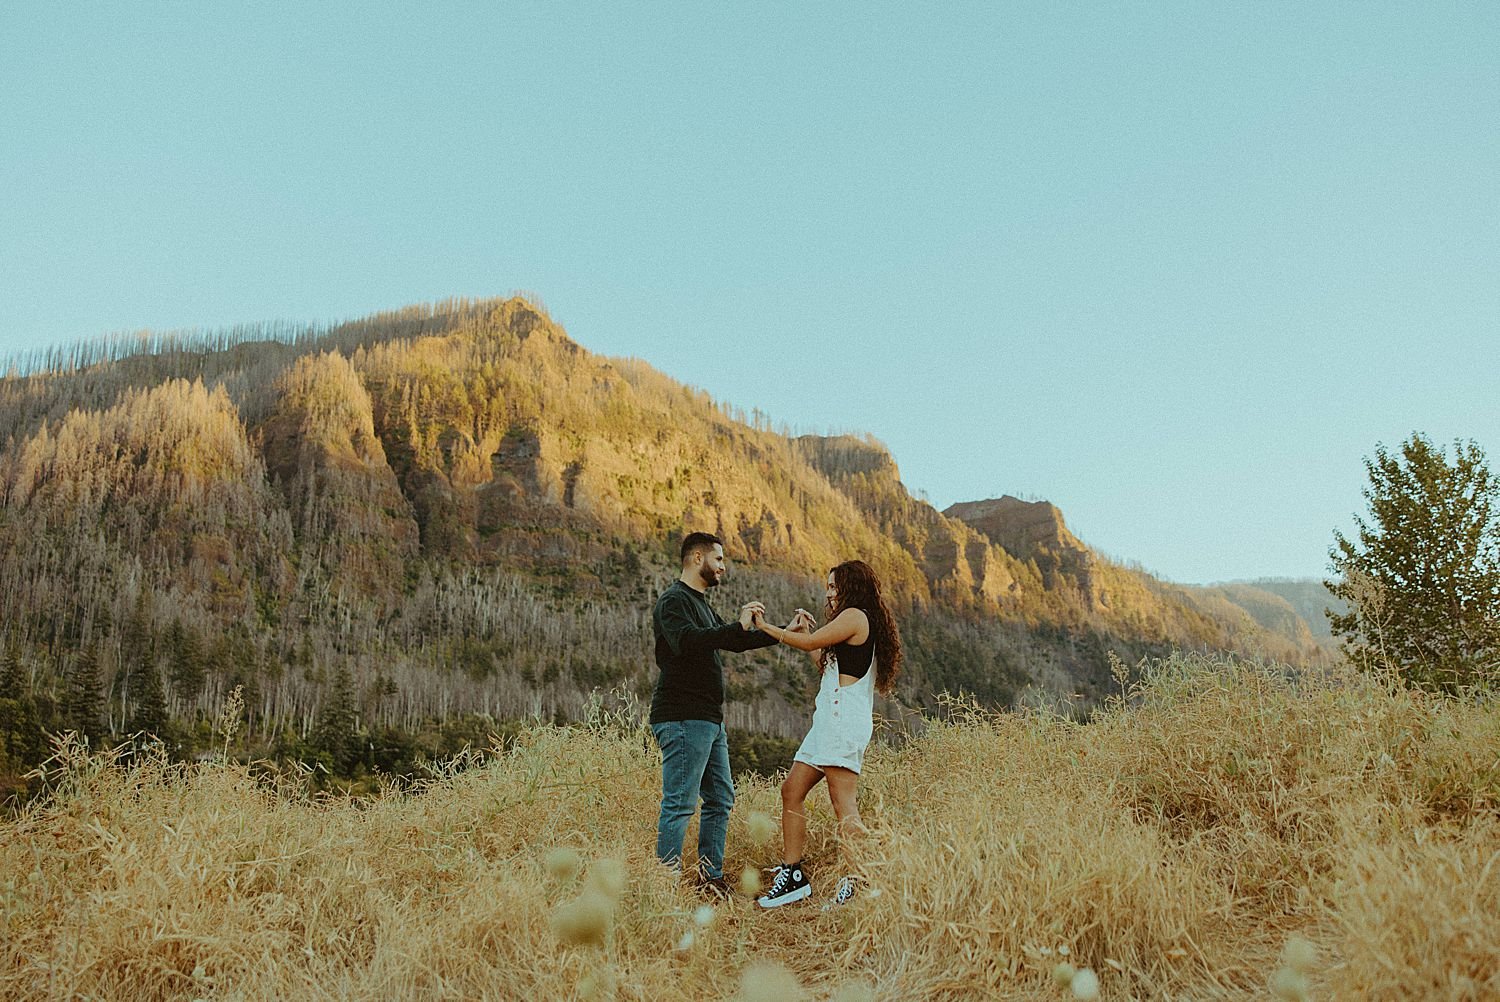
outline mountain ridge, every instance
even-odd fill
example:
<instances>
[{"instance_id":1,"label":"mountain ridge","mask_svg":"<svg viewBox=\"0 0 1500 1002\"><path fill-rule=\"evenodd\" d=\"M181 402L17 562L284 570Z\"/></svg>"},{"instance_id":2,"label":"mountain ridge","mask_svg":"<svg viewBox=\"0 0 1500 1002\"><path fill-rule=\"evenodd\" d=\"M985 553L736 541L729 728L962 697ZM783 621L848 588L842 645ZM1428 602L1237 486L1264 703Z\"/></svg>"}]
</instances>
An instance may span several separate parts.
<instances>
[{"instance_id":1,"label":"mountain ridge","mask_svg":"<svg viewBox=\"0 0 1500 1002\"><path fill-rule=\"evenodd\" d=\"M817 604L822 569L854 555L875 565L907 621L911 672L891 712L934 707L937 692L963 690L1000 705L1031 691L1092 701L1108 690L1110 653L1130 661L1176 647L1235 650L1296 660L1317 654L1314 647L1267 629L1231 602L1210 601L1100 557L1072 537L1054 506L1001 499L936 509L907 490L891 452L868 436L781 435L634 359L599 357L575 342L529 300L514 298L413 307L339 325L314 336L197 344L181 339L163 354L126 354L0 380L0 557L11 585L0 596L10 645L46 691L59 694L84 650L100 649L109 728L129 723L136 673L161 671L174 714L192 720L212 714L235 683L249 688L255 725L310 736L340 671L350 674L361 719L405 725L458 713L581 715L595 686L649 689L643 614L656 587L675 575L670 551L685 530L717 531L742 572L723 597L737 600L753 588L786 607ZM806 681L784 657L735 658L733 720L744 728L791 736L806 722ZM201 689L178 669L184 632L201 638L213 662ZM1037 538L1007 535L995 507L1041 515ZM124 626L133 621L151 643L127 645Z\"/></svg>"}]
</instances>

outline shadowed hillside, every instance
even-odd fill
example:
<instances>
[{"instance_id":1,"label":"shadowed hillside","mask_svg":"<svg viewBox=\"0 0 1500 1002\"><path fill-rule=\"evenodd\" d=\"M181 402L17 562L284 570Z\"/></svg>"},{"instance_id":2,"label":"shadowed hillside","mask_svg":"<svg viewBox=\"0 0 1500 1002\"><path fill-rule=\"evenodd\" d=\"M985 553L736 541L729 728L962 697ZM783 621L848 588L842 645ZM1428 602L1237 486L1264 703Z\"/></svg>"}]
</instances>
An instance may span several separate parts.
<instances>
[{"instance_id":1,"label":"shadowed hillside","mask_svg":"<svg viewBox=\"0 0 1500 1002\"><path fill-rule=\"evenodd\" d=\"M1312 579L1267 578L1234 583L1275 595L1286 601L1307 625L1313 637L1332 647L1334 643L1327 612L1331 608L1335 613L1342 614L1348 611L1346 604L1331 594L1321 580Z\"/></svg>"},{"instance_id":2,"label":"shadowed hillside","mask_svg":"<svg viewBox=\"0 0 1500 1002\"><path fill-rule=\"evenodd\" d=\"M902 618L910 667L890 714L933 709L940 691L969 691L987 705L1006 705L1028 692L1094 701L1109 689L1107 653L1134 659L1173 648L1230 649L1296 658L1300 648L1228 603L1207 604L1180 589L1098 558L1066 531L1055 508L1002 499L940 512L910 495L888 450L870 438L792 436L727 409L635 360L597 357L571 340L532 302L517 298L416 307L325 329L282 328L109 341L31 360L29 371L0 380L0 618L16 688L4 720L9 768L35 755L35 731L71 726L102 739L172 720L176 746L195 748L232 688L243 686L249 740L278 753L319 757L333 771L401 770L421 751L403 736L468 716L577 718L595 687L650 688L648 609L656 590L676 575L674 545L685 530L719 533L737 572L717 600L724 611L754 595L777 611L819 606L825 568L861 556L883 575ZM732 659L730 724L744 730L790 737L805 727L814 686L801 660L772 650Z\"/></svg>"}]
</instances>

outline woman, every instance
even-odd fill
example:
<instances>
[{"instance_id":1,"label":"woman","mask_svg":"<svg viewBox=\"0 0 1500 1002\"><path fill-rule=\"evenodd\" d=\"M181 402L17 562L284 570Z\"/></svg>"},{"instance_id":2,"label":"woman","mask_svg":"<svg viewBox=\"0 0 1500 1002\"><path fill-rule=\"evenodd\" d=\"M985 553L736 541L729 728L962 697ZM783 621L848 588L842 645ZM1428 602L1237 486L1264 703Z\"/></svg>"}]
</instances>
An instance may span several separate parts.
<instances>
[{"instance_id":1,"label":"woman","mask_svg":"<svg viewBox=\"0 0 1500 1002\"><path fill-rule=\"evenodd\" d=\"M807 898L812 890L801 861L806 832L805 797L825 777L847 859L847 842L865 831L857 807L857 784L863 756L873 730L874 693L889 694L902 662L900 635L871 567L856 559L833 567L826 582L827 624L809 634L811 615L800 611L796 630L778 628L757 615L753 624L782 643L810 653L823 674L811 727L795 756L793 766L781 788L783 855L768 892L757 900L760 907L771 908ZM844 904L855 894L855 877L846 874L839 882L831 904Z\"/></svg>"}]
</instances>

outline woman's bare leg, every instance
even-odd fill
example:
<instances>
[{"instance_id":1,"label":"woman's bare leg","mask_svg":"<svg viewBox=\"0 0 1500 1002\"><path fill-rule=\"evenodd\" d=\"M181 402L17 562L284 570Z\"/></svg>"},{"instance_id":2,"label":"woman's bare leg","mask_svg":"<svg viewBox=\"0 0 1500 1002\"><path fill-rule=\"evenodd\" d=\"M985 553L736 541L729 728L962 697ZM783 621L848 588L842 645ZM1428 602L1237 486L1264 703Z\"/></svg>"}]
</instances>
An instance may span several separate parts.
<instances>
[{"instance_id":1,"label":"woman's bare leg","mask_svg":"<svg viewBox=\"0 0 1500 1002\"><path fill-rule=\"evenodd\" d=\"M808 793L825 777L822 772L802 762L794 762L788 775L781 786L782 814L781 822L783 843L782 863L789 865L801 861L806 835L806 817L804 811L804 803Z\"/></svg>"},{"instance_id":2,"label":"woman's bare leg","mask_svg":"<svg viewBox=\"0 0 1500 1002\"><path fill-rule=\"evenodd\" d=\"M857 787L859 774L851 770L839 767L828 767L826 771L831 803L839 824L839 836L840 850L846 871L854 872L857 867L857 844L867 832L859 813L857 803Z\"/></svg>"}]
</instances>

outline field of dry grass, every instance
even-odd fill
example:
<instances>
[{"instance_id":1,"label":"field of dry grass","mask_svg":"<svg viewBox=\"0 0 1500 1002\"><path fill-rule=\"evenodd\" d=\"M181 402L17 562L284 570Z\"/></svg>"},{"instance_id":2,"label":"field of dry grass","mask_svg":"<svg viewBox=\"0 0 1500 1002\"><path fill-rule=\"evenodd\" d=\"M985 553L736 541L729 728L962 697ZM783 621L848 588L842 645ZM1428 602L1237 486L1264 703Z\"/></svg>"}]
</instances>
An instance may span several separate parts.
<instances>
[{"instance_id":1,"label":"field of dry grass","mask_svg":"<svg viewBox=\"0 0 1500 1002\"><path fill-rule=\"evenodd\" d=\"M746 897L711 910L651 858L660 774L646 731L623 717L600 716L589 728L537 727L490 763L437 779L425 790L370 799L305 799L233 764L118 763L69 751L54 766L55 793L0 825L0 998L162 999L1049 999L1110 998L1484 999L1500 994L1500 708L1421 695L1341 673L1301 677L1265 666L1181 657L1153 666L1132 694L1084 725L1053 715L960 713L900 747L871 749L861 792L869 892L836 912L802 904L759 915ZM776 846L756 840L779 804L774 781L744 780L730 827L728 870L771 864ZM822 790L814 793L808 857L819 902L837 875L832 816ZM1067 986L1054 977L1062 964L1089 970Z\"/></svg>"}]
</instances>

